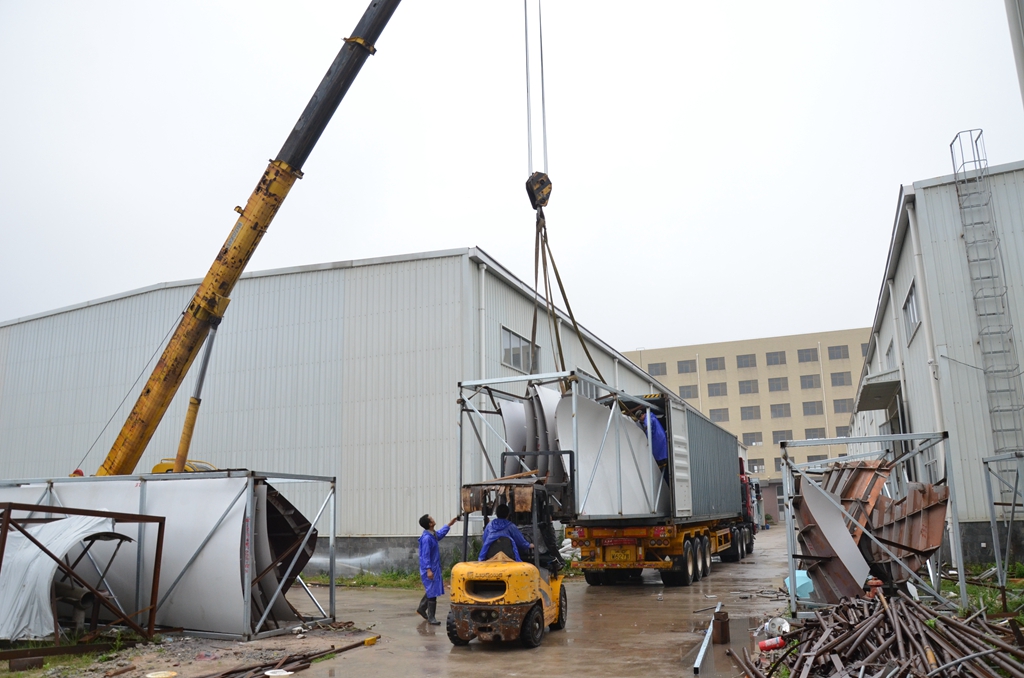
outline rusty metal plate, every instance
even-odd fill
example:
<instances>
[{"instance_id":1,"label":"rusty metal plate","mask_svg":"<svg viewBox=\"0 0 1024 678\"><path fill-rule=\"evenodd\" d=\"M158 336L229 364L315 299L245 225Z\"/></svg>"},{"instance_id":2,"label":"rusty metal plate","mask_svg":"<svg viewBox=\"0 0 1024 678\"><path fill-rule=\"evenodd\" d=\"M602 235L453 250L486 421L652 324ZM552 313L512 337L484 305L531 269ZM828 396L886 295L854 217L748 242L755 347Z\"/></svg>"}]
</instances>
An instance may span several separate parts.
<instances>
[{"instance_id":1,"label":"rusty metal plate","mask_svg":"<svg viewBox=\"0 0 1024 678\"><path fill-rule=\"evenodd\" d=\"M916 572L925 565L926 561L941 547L945 531L946 513L949 495L949 487L922 483L908 483L908 495L895 501L883 496L878 498L872 514L872 534L886 545L907 567ZM903 582L910 579L910 575L876 544L871 543L871 562L885 567L893 582Z\"/></svg>"},{"instance_id":2,"label":"rusty metal plate","mask_svg":"<svg viewBox=\"0 0 1024 678\"><path fill-rule=\"evenodd\" d=\"M886 462L879 460L865 460L834 465L823 475L822 488L839 498L844 509L856 519L856 525L850 526L850 531L855 543L859 543L864 529L868 528L873 509L883 487L891 472L891 466Z\"/></svg>"}]
</instances>

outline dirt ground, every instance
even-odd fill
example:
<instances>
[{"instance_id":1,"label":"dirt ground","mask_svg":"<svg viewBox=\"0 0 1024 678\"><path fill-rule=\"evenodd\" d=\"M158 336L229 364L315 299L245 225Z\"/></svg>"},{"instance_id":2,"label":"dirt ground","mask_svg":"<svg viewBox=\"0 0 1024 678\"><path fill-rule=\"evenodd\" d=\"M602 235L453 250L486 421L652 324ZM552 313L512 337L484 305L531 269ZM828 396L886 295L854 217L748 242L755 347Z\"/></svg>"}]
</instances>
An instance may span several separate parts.
<instances>
[{"instance_id":1,"label":"dirt ground","mask_svg":"<svg viewBox=\"0 0 1024 678\"><path fill-rule=\"evenodd\" d=\"M244 643L173 637L159 646L126 651L94 673L76 675L95 676L129 666L136 667L121 676L139 678L152 671L174 670L180 678L191 678L288 654L321 650L381 634L376 645L357 648L318 663L298 674L306 678L330 678L350 675L478 677L482 675L536 675L540 666L547 675L575 675L584 665L589 676L665 676L692 675L694 660L713 610L719 601L729 614L733 650L756 647L751 632L765 620L785 610L788 603L768 594L781 586L786 567L785 530L777 528L758 535L755 552L739 563L714 564L711 576L688 588L664 588L655 572L646 570L642 583L609 587L589 587L580 576L568 581L569 612L566 630L547 632L540 647L529 651L517 643L485 644L475 640L465 647L452 646L442 626L429 626L414 613L421 591L338 588L337 600L338 621L352 621L356 630L309 630L302 639L291 635ZM725 654L725 646L714 646L701 671L701 675L737 676L740 671ZM443 621L448 611L447 597L439 599L437 617ZM313 610L310 602L294 595L293 602L302 610ZM313 589L326 608L327 589Z\"/></svg>"}]
</instances>

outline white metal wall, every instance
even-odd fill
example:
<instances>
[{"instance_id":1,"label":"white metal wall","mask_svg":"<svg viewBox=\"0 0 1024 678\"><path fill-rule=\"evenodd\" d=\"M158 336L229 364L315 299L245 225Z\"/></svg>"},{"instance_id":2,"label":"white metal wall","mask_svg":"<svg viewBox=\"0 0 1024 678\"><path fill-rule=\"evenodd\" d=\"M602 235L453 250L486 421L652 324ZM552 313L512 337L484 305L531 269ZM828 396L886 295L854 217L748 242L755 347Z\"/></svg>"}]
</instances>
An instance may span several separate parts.
<instances>
[{"instance_id":1,"label":"white metal wall","mask_svg":"<svg viewBox=\"0 0 1024 678\"><path fill-rule=\"evenodd\" d=\"M955 187L949 176L913 184L924 268L935 339L944 426L949 431L955 478L958 482L958 500L961 521L988 521L988 509L981 458L994 454L980 350L977 344L977 327ZM891 304L895 306L903 342L909 418L913 432L936 431L931 392L931 374L922 326L909 338L904 329L903 304L916 275L910 236L907 232L894 272L892 299L882 313L876 348L869 367L871 374L884 370L884 353L894 335ZM1012 315L1015 322L1018 357L1024 358L1024 168L1024 162L991 168L993 201L1002 247ZM880 412L867 412L857 415L855 433L874 434L884 419Z\"/></svg>"},{"instance_id":2,"label":"white metal wall","mask_svg":"<svg viewBox=\"0 0 1024 678\"><path fill-rule=\"evenodd\" d=\"M534 304L521 283L478 250L463 250L264 272L245 276L237 285L216 341L190 456L223 467L338 476L338 535L405 536L419 534L418 517L429 511L440 521L453 516L458 504L457 382L479 377L479 262L488 262L485 299L486 377L517 374L501 364L501 326L529 338ZM197 280L152 288L0 326L0 476L9 478L66 475L77 466L98 435L98 443L81 466L87 474L99 467L150 370L145 363L159 348L194 291ZM182 385L137 470L143 473L162 457L174 456L195 373ZM539 328L542 370L554 369L545 322ZM614 358L607 347L589 346L610 380ZM562 334L579 366L592 372L567 325ZM312 494L296 496L299 507L309 515L319 507ZM636 376L628 389L646 393L648 387Z\"/></svg>"}]
</instances>

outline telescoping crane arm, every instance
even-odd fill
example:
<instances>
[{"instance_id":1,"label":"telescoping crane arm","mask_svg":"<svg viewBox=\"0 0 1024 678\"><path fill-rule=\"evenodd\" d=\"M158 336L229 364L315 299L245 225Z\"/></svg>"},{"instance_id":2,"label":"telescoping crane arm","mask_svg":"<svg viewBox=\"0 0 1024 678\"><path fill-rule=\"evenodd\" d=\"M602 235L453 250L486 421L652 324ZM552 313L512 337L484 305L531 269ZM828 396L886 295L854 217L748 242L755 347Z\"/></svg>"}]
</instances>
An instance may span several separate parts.
<instances>
[{"instance_id":1,"label":"telescoping crane arm","mask_svg":"<svg viewBox=\"0 0 1024 678\"><path fill-rule=\"evenodd\" d=\"M185 312L100 469L97 475L123 475L132 473L212 327L219 323L229 302L231 292L296 179L301 178L303 165L368 56L376 52L374 45L401 0L372 0L353 33L346 41L275 159L270 162L244 209L236 208L240 215Z\"/></svg>"}]
</instances>

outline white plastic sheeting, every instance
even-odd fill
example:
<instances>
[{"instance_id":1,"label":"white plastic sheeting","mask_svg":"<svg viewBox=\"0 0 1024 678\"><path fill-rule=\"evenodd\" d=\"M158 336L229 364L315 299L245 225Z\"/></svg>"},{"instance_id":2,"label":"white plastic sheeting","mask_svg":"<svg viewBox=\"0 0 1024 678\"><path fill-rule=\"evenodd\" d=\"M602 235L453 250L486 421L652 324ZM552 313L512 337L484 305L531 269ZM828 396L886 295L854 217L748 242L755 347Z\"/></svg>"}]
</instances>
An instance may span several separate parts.
<instances>
[{"instance_id":1,"label":"white plastic sheeting","mask_svg":"<svg viewBox=\"0 0 1024 678\"><path fill-rule=\"evenodd\" d=\"M40 639L53 636L54 622L51 605L51 589L58 566L53 560L20 532L12 529L8 536L0 574L0 640ZM31 525L25 529L53 554L62 558L86 537L114 531L113 519L83 516L71 516L48 523Z\"/></svg>"}]
</instances>

